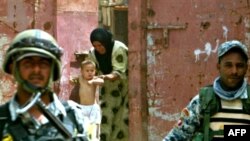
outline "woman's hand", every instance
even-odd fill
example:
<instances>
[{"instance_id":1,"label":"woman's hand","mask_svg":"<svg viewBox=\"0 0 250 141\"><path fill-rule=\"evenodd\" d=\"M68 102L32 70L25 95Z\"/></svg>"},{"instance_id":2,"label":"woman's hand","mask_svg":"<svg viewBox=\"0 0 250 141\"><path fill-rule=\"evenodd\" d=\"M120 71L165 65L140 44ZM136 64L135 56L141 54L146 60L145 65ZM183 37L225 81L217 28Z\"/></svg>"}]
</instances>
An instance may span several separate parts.
<instances>
[{"instance_id":1,"label":"woman's hand","mask_svg":"<svg viewBox=\"0 0 250 141\"><path fill-rule=\"evenodd\" d=\"M88 81L89 84L102 85L103 85L104 81L104 79L100 77L94 77L93 79Z\"/></svg>"},{"instance_id":2,"label":"woman's hand","mask_svg":"<svg viewBox=\"0 0 250 141\"><path fill-rule=\"evenodd\" d=\"M112 74L100 75L98 77L103 79L106 80L112 80L113 81L119 79L119 75L118 75L114 73L110 73Z\"/></svg>"},{"instance_id":3,"label":"woman's hand","mask_svg":"<svg viewBox=\"0 0 250 141\"><path fill-rule=\"evenodd\" d=\"M105 79L106 77L106 75L99 75L98 78Z\"/></svg>"}]
</instances>

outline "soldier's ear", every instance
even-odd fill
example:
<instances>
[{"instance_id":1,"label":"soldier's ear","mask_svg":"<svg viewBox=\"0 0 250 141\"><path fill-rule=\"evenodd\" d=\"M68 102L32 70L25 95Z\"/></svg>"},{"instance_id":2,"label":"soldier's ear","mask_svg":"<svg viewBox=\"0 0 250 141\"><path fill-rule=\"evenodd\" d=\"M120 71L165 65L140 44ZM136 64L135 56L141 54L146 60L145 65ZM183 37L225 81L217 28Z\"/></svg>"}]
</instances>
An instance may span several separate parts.
<instances>
[{"instance_id":1,"label":"soldier's ear","mask_svg":"<svg viewBox=\"0 0 250 141\"><path fill-rule=\"evenodd\" d=\"M14 67L13 69L13 63L9 64L8 68L9 66L8 70L9 69L11 74L13 75L13 71Z\"/></svg>"}]
</instances>

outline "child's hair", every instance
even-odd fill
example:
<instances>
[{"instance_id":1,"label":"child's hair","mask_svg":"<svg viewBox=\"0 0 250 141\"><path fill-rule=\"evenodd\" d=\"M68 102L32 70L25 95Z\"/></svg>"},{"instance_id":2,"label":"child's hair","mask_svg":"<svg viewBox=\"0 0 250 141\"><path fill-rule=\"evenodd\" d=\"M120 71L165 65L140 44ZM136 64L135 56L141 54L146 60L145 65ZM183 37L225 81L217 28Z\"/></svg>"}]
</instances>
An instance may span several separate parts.
<instances>
[{"instance_id":1,"label":"child's hair","mask_svg":"<svg viewBox=\"0 0 250 141\"><path fill-rule=\"evenodd\" d=\"M92 64L95 68L96 66L96 65L93 61L89 60L85 60L81 62L81 68L82 70L85 65Z\"/></svg>"}]
</instances>

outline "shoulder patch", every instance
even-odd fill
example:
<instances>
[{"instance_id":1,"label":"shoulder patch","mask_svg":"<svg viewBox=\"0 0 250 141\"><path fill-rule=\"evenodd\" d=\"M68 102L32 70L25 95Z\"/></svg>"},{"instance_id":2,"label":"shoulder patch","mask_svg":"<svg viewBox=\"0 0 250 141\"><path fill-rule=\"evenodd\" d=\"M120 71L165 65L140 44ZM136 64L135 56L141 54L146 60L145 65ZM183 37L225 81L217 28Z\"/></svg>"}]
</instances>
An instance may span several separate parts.
<instances>
[{"instance_id":1,"label":"shoulder patch","mask_svg":"<svg viewBox=\"0 0 250 141\"><path fill-rule=\"evenodd\" d=\"M3 141L13 141L13 139L11 135L9 134L8 134L4 136L2 140Z\"/></svg>"}]
</instances>

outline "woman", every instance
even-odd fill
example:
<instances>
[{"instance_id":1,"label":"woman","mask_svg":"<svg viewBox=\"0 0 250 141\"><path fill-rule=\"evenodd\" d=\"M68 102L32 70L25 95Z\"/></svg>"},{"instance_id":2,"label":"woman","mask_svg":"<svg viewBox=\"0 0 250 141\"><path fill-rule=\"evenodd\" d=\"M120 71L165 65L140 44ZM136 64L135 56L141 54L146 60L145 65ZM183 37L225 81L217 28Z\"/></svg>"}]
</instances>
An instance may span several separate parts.
<instances>
[{"instance_id":1,"label":"woman","mask_svg":"<svg viewBox=\"0 0 250 141\"><path fill-rule=\"evenodd\" d=\"M102 88L100 97L101 103L102 114L101 135L101 140L108 141L128 141L128 105L127 84L127 80L128 50L127 46L123 43L112 38L112 34L108 31L101 28L97 28L92 31L90 36L90 40L93 46L90 51L88 58L94 61L97 65L98 75L105 80L104 86Z\"/></svg>"}]
</instances>

